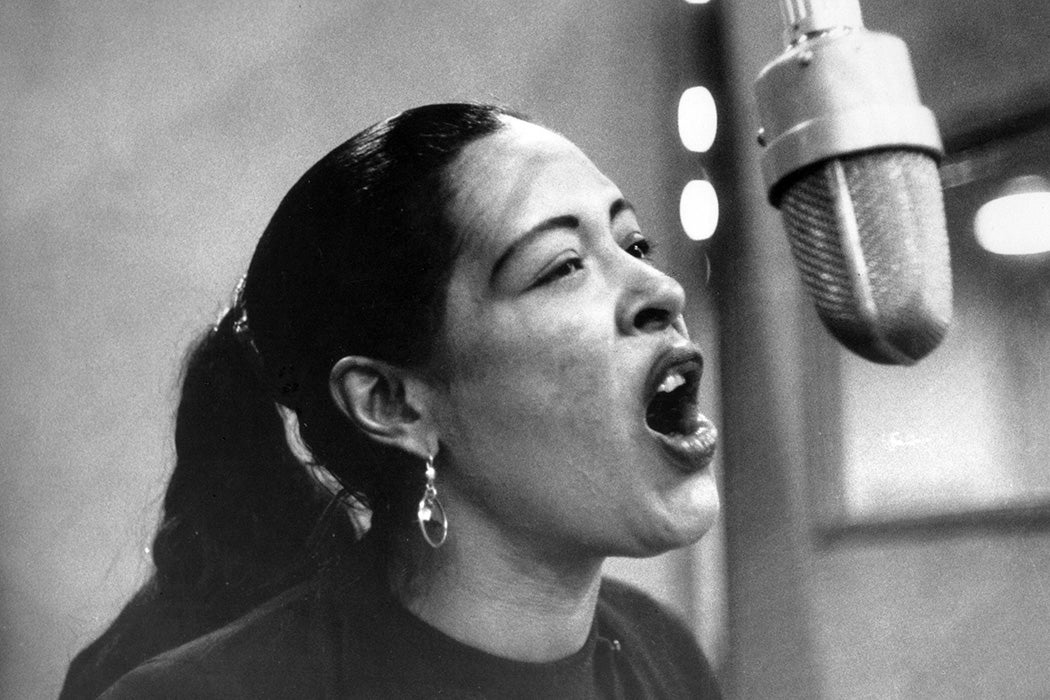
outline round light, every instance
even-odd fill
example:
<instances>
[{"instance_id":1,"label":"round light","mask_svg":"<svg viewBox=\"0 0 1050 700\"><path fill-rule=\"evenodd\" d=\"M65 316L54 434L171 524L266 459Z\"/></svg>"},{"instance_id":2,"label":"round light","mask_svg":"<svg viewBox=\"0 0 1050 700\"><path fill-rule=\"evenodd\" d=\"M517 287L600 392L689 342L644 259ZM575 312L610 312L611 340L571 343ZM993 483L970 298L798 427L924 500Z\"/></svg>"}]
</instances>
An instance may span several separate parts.
<instances>
[{"instance_id":1,"label":"round light","mask_svg":"<svg viewBox=\"0 0 1050 700\"><path fill-rule=\"evenodd\" d=\"M686 184L681 193L679 210L681 224L686 234L690 239L698 241L709 239L714 233L719 219L719 207L717 195L711 183L705 180L692 180Z\"/></svg>"},{"instance_id":2,"label":"round light","mask_svg":"<svg viewBox=\"0 0 1050 700\"><path fill-rule=\"evenodd\" d=\"M685 0L687 4L707 4L711 1L709 0Z\"/></svg>"},{"instance_id":3,"label":"round light","mask_svg":"<svg viewBox=\"0 0 1050 700\"><path fill-rule=\"evenodd\" d=\"M696 152L706 152L714 142L717 126L717 109L713 96L707 88L700 86L695 86L684 91L680 98L678 108L678 128L681 141L688 150Z\"/></svg>"},{"instance_id":4,"label":"round light","mask_svg":"<svg viewBox=\"0 0 1050 700\"><path fill-rule=\"evenodd\" d=\"M975 216L974 224L975 234L981 246L991 252L1004 255L1025 255L1042 253L1050 251L1050 183L1037 176L1016 179L1007 186L1007 193L982 205Z\"/></svg>"}]
</instances>

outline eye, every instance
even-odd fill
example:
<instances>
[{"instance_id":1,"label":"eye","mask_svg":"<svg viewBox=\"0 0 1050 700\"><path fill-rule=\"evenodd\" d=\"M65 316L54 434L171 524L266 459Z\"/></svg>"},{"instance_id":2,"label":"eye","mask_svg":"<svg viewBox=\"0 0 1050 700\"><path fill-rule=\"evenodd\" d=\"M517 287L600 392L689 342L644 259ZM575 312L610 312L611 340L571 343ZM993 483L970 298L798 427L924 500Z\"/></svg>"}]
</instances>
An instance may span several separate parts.
<instances>
[{"instance_id":1,"label":"eye","mask_svg":"<svg viewBox=\"0 0 1050 700\"><path fill-rule=\"evenodd\" d=\"M625 251L632 256L642 260L651 261L653 253L655 249L655 244L647 239L639 237L630 242L625 248Z\"/></svg>"},{"instance_id":2,"label":"eye","mask_svg":"<svg viewBox=\"0 0 1050 700\"><path fill-rule=\"evenodd\" d=\"M537 283L539 285L550 283L562 278L570 276L584 269L584 263L582 258L574 256L561 261L548 271L541 276Z\"/></svg>"}]
</instances>

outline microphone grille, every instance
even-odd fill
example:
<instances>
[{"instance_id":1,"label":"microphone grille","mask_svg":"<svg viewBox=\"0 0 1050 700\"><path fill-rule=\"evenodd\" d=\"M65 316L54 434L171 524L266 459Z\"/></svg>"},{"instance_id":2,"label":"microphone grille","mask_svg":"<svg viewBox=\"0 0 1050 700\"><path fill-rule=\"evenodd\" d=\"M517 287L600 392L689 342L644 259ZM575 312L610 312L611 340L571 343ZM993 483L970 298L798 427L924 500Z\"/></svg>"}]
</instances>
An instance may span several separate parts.
<instances>
[{"instance_id":1,"label":"microphone grille","mask_svg":"<svg viewBox=\"0 0 1050 700\"><path fill-rule=\"evenodd\" d=\"M793 251L805 285L814 299L820 318L831 333L849 349L872 361L889 364L911 364L930 353L944 337L951 319L952 291L946 226L940 182L935 160L925 152L902 149L888 149L858 153L823 161L801 171L776 192Z\"/></svg>"}]
</instances>

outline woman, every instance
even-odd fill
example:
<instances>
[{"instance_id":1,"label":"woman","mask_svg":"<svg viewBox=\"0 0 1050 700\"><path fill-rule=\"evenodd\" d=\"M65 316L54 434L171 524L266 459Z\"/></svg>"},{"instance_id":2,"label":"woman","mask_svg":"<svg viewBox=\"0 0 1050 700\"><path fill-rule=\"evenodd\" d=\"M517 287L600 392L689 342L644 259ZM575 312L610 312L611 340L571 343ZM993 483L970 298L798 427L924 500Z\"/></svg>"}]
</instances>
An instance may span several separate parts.
<instances>
[{"instance_id":1,"label":"woman","mask_svg":"<svg viewBox=\"0 0 1050 700\"><path fill-rule=\"evenodd\" d=\"M621 192L565 138L495 107L451 104L412 109L365 130L323 158L289 191L263 235L234 304L189 360L176 429L177 458L154 548L156 575L109 631L74 663L65 691L71 697L93 683L101 688L133 666L104 697L717 697L713 676L689 632L644 595L600 577L606 556L650 556L698 540L717 515L718 500L710 468L716 430L695 408L703 360L682 326L683 290L650 262L651 246Z\"/></svg>"}]
</instances>

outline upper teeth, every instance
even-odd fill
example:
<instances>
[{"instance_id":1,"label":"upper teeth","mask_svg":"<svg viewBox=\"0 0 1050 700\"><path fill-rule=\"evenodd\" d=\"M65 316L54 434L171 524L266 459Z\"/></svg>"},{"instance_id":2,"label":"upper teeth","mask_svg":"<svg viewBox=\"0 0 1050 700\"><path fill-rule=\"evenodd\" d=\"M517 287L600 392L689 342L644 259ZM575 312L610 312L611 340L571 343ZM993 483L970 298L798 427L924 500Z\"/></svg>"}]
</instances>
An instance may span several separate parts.
<instances>
[{"instance_id":1,"label":"upper teeth","mask_svg":"<svg viewBox=\"0 0 1050 700\"><path fill-rule=\"evenodd\" d=\"M680 372L672 372L662 381L657 390L658 392L667 393L671 392L687 382Z\"/></svg>"}]
</instances>

